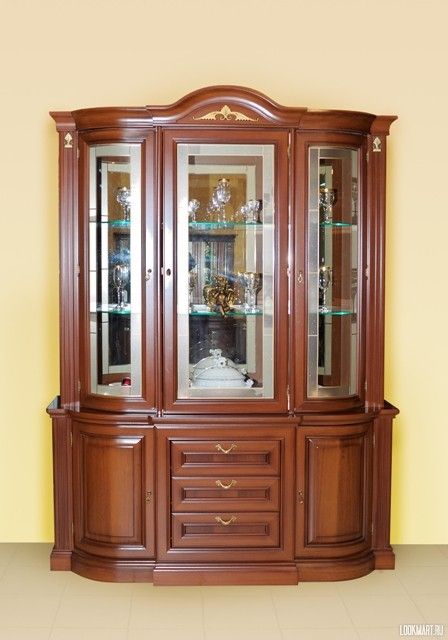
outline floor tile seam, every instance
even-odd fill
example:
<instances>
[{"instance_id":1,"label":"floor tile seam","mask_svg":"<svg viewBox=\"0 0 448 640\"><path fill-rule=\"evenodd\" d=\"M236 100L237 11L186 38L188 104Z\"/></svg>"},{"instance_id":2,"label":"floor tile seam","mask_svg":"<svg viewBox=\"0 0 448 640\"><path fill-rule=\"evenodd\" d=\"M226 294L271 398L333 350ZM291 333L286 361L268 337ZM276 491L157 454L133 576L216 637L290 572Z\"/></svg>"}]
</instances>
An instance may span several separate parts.
<instances>
[{"instance_id":1,"label":"floor tile seam","mask_svg":"<svg viewBox=\"0 0 448 640\"><path fill-rule=\"evenodd\" d=\"M66 592L68 588L68 578L61 593L59 602L55 615L51 629L50 638L53 633L54 629L56 628L55 625L56 620L62 605L63 600L66 594Z\"/></svg>"},{"instance_id":2,"label":"floor tile seam","mask_svg":"<svg viewBox=\"0 0 448 640\"><path fill-rule=\"evenodd\" d=\"M274 598L274 594L272 589L271 588L268 592L269 594L273 609L276 622L277 622L278 629L280 630L281 636L282 634L283 636L278 613Z\"/></svg>"},{"instance_id":3,"label":"floor tile seam","mask_svg":"<svg viewBox=\"0 0 448 640\"><path fill-rule=\"evenodd\" d=\"M448 593L444 593L439 591L424 592L418 593L413 593L406 585L403 579L401 578L399 573L396 573L397 577L404 589L405 589L406 593L410 599L414 602L413 600L413 596L447 596L448 599Z\"/></svg>"},{"instance_id":4,"label":"floor tile seam","mask_svg":"<svg viewBox=\"0 0 448 640\"><path fill-rule=\"evenodd\" d=\"M439 624L439 622L434 620L429 620L425 614L423 612L421 608L415 600L412 594L408 594L411 599L414 605L417 609L419 613L422 617L425 622L425 623L432 624ZM415 594L416 597L432 597L435 595L446 595L444 594Z\"/></svg>"},{"instance_id":5,"label":"floor tile seam","mask_svg":"<svg viewBox=\"0 0 448 640\"><path fill-rule=\"evenodd\" d=\"M201 617L202 639L206 638L205 637L205 601L204 592L202 588L201 588L199 594L200 592L201 608Z\"/></svg>"},{"instance_id":6,"label":"floor tile seam","mask_svg":"<svg viewBox=\"0 0 448 640\"><path fill-rule=\"evenodd\" d=\"M337 588L336 592L342 604L352 625L352 628L356 630L356 626L351 615L347 605L343 597L342 592L341 594Z\"/></svg>"},{"instance_id":7,"label":"floor tile seam","mask_svg":"<svg viewBox=\"0 0 448 640\"><path fill-rule=\"evenodd\" d=\"M133 597L132 592L131 590L131 594L129 597L129 603L127 620L127 624L125 628L126 630L126 636L130 635L129 634L131 618L131 615L133 603Z\"/></svg>"}]
</instances>

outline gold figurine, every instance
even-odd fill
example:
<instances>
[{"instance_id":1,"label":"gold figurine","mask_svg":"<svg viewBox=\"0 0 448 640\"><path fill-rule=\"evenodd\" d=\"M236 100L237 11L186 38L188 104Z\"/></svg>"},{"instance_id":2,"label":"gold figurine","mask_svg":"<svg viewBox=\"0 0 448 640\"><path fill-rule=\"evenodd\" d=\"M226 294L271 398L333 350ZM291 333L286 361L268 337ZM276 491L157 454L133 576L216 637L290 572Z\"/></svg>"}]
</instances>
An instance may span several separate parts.
<instances>
[{"instance_id":1,"label":"gold figurine","mask_svg":"<svg viewBox=\"0 0 448 640\"><path fill-rule=\"evenodd\" d=\"M231 283L225 276L218 275L213 278L213 283L204 286L203 293L205 301L211 311L219 311L223 317L229 313L237 298L236 292Z\"/></svg>"}]
</instances>

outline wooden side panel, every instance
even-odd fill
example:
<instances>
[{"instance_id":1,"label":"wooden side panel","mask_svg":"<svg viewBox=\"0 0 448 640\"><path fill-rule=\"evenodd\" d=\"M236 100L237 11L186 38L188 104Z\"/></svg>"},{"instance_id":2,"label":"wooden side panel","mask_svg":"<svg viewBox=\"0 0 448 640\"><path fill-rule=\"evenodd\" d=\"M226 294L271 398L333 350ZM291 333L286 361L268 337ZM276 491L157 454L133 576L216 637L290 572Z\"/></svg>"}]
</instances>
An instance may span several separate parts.
<instances>
[{"instance_id":1,"label":"wooden side panel","mask_svg":"<svg viewBox=\"0 0 448 640\"><path fill-rule=\"evenodd\" d=\"M75 425L74 438L75 512L75 547L86 552L107 557L149 557L154 553L153 516L152 462L153 438L152 431L143 432L130 428Z\"/></svg>"},{"instance_id":2,"label":"wooden side panel","mask_svg":"<svg viewBox=\"0 0 448 640\"><path fill-rule=\"evenodd\" d=\"M298 456L298 466L303 465L299 498L299 524L297 549L298 555L319 555L323 557L352 554L364 550L370 545L371 533L371 461L372 453L370 424L356 427L315 428L299 433Z\"/></svg>"},{"instance_id":3,"label":"wooden side panel","mask_svg":"<svg viewBox=\"0 0 448 640\"><path fill-rule=\"evenodd\" d=\"M55 538L51 559L51 569L56 570L65 570L70 569L70 558L73 545L72 522L73 524L72 503L71 421L64 411L49 409L48 411L52 418L53 467L54 524Z\"/></svg>"},{"instance_id":4,"label":"wooden side panel","mask_svg":"<svg viewBox=\"0 0 448 640\"><path fill-rule=\"evenodd\" d=\"M392 421L399 411L387 404L374 421L374 435L375 439L373 485L373 547L376 561L375 568L380 569L389 569L394 568L395 561L393 552L390 543L390 520L391 498L391 469L392 447Z\"/></svg>"}]
</instances>

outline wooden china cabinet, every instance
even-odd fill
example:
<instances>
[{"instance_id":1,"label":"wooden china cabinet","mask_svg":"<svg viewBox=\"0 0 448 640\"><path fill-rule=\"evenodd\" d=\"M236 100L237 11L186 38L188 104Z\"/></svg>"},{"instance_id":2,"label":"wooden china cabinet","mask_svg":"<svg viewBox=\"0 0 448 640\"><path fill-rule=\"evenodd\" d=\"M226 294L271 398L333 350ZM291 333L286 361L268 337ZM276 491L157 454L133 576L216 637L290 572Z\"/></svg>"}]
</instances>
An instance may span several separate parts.
<instances>
[{"instance_id":1,"label":"wooden china cabinet","mask_svg":"<svg viewBox=\"0 0 448 640\"><path fill-rule=\"evenodd\" d=\"M395 566L389 535L392 420L398 411L383 398L384 306L384 261L386 138L395 116L375 116L367 113L282 107L258 92L239 87L219 86L196 91L170 106L86 109L52 113L60 140L61 391L48 410L53 420L55 537L50 567L108 581L153 581L157 584L260 584L347 579Z\"/></svg>"}]
</instances>

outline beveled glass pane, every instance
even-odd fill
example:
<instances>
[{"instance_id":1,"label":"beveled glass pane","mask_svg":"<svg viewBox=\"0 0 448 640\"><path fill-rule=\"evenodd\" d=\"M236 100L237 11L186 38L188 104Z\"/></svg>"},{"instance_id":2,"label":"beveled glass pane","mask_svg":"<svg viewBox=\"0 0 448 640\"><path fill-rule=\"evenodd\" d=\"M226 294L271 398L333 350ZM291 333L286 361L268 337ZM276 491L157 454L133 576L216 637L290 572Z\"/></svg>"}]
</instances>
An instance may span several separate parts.
<instances>
[{"instance_id":1,"label":"beveled glass pane","mask_svg":"<svg viewBox=\"0 0 448 640\"><path fill-rule=\"evenodd\" d=\"M139 144L111 144L91 147L90 152L89 252L90 321L90 372L92 393L116 396L141 396L141 149Z\"/></svg>"},{"instance_id":2,"label":"beveled glass pane","mask_svg":"<svg viewBox=\"0 0 448 640\"><path fill-rule=\"evenodd\" d=\"M353 149L324 147L312 147L309 153L308 249L308 397L339 397L357 394L358 342L358 218L359 210L358 177L359 152Z\"/></svg>"},{"instance_id":3,"label":"beveled glass pane","mask_svg":"<svg viewBox=\"0 0 448 640\"><path fill-rule=\"evenodd\" d=\"M274 145L178 144L177 257L177 334L178 398L225 398L229 397L272 398L274 394L273 330L274 318Z\"/></svg>"}]
</instances>

